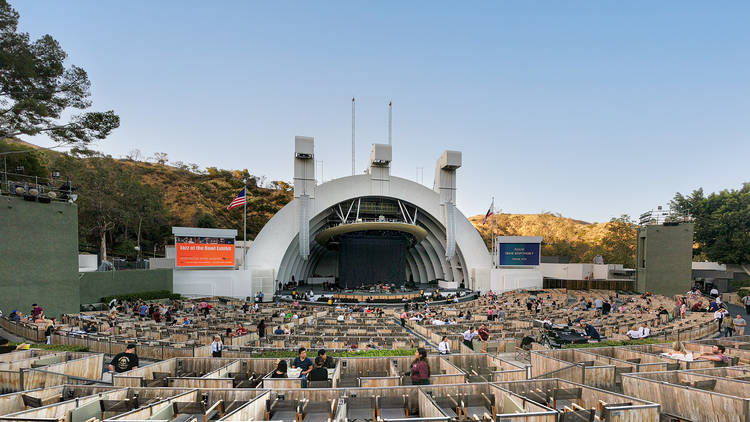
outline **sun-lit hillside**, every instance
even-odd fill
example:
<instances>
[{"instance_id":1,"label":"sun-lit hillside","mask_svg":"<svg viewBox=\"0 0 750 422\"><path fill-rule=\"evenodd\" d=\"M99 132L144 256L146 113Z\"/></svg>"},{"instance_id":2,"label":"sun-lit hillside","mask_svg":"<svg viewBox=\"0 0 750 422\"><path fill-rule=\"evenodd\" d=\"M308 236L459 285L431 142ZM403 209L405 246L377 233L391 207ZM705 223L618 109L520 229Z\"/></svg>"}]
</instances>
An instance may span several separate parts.
<instances>
[{"instance_id":1,"label":"sun-lit hillside","mask_svg":"<svg viewBox=\"0 0 750 422\"><path fill-rule=\"evenodd\" d=\"M571 257L571 262L591 262L594 256L600 254L604 257L606 262L632 265L635 251L635 226L620 219L604 223L589 223L549 213L542 214L496 214L483 225L484 215L472 216L470 220L481 234L487 244L490 244L492 222L494 218L495 235L516 236L542 236L544 241L542 249L543 255L559 255Z\"/></svg>"}]
</instances>

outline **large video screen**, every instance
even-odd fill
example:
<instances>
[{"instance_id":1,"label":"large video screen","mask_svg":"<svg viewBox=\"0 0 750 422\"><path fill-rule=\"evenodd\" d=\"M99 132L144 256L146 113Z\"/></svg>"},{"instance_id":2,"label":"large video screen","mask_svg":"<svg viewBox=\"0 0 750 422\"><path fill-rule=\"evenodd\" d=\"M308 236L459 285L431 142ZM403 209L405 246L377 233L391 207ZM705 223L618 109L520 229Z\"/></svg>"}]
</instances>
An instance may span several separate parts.
<instances>
[{"instance_id":1,"label":"large video screen","mask_svg":"<svg viewBox=\"0 0 750 422\"><path fill-rule=\"evenodd\" d=\"M176 267L234 267L235 263L235 247L233 238L209 237L187 236L175 236Z\"/></svg>"},{"instance_id":2,"label":"large video screen","mask_svg":"<svg viewBox=\"0 0 750 422\"><path fill-rule=\"evenodd\" d=\"M535 266L539 265L540 261L540 243L498 243L499 255L499 265L512 265Z\"/></svg>"}]
</instances>

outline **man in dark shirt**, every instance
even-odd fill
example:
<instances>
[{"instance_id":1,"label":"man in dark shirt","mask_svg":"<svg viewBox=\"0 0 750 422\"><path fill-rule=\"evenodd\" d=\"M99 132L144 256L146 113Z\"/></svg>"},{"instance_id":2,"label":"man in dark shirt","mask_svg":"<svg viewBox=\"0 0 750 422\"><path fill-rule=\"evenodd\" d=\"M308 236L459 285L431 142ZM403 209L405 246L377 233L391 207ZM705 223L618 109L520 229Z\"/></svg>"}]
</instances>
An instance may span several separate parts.
<instances>
[{"instance_id":1,"label":"man in dark shirt","mask_svg":"<svg viewBox=\"0 0 750 422\"><path fill-rule=\"evenodd\" d=\"M306 350L305 346L298 349L299 356L293 360L292 364L292 368L301 368L300 378L302 378L302 387L305 388L306 386L306 378L308 374L312 371L313 364L310 358L307 357Z\"/></svg>"},{"instance_id":2,"label":"man in dark shirt","mask_svg":"<svg viewBox=\"0 0 750 422\"><path fill-rule=\"evenodd\" d=\"M584 327L586 337L589 339L597 340L597 341L601 339L601 337L597 330L590 324L587 323L583 320L580 321L580 325L583 329Z\"/></svg>"},{"instance_id":3,"label":"man in dark shirt","mask_svg":"<svg viewBox=\"0 0 750 422\"><path fill-rule=\"evenodd\" d=\"M126 351L118 354L114 357L108 367L109 371L112 372L122 373L133 369L137 369L139 362L138 357L135 351L136 346L133 344L127 344Z\"/></svg>"},{"instance_id":4,"label":"man in dark shirt","mask_svg":"<svg viewBox=\"0 0 750 422\"><path fill-rule=\"evenodd\" d=\"M317 356L315 360L315 368L311 370L307 377L308 381L328 381L328 372L323 366L325 359L321 356Z\"/></svg>"},{"instance_id":5,"label":"man in dark shirt","mask_svg":"<svg viewBox=\"0 0 750 422\"><path fill-rule=\"evenodd\" d=\"M325 349L319 349L318 353L318 357L321 357L323 360L323 367L332 369L335 368L335 363L332 358L328 357ZM316 361L317 363L317 359L316 357Z\"/></svg>"}]
</instances>

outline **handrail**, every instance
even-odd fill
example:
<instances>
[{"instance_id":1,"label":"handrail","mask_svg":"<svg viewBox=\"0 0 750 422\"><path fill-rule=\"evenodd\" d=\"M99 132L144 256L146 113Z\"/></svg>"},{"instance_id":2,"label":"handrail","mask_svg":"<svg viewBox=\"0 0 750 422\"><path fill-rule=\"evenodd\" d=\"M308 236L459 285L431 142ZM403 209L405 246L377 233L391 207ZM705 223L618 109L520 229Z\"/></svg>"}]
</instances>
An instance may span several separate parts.
<instances>
[{"instance_id":1,"label":"handrail","mask_svg":"<svg viewBox=\"0 0 750 422\"><path fill-rule=\"evenodd\" d=\"M530 378L531 379L555 378L557 377L551 376L550 375L558 373L562 371L570 369L576 367L582 367L582 365L574 363L573 363L569 365L569 366L561 368Z\"/></svg>"},{"instance_id":2,"label":"handrail","mask_svg":"<svg viewBox=\"0 0 750 422\"><path fill-rule=\"evenodd\" d=\"M75 376L62 373L54 372L36 368L25 368L21 370L24 372L33 371L60 376L65 376L69 380L80 381L93 384L98 384L113 385L113 382L110 382L102 380L98 380Z\"/></svg>"}]
</instances>

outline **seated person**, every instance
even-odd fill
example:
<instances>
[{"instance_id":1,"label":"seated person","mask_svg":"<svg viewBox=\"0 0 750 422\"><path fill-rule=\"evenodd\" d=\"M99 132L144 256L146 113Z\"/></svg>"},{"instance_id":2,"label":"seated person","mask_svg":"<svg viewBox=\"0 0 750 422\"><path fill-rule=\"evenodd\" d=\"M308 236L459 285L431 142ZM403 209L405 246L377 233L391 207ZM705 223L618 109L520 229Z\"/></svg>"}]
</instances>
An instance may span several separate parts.
<instances>
[{"instance_id":1,"label":"seated person","mask_svg":"<svg viewBox=\"0 0 750 422\"><path fill-rule=\"evenodd\" d=\"M323 367L331 369L335 368L336 364L335 363L331 357L327 356L327 353L325 349L319 349L318 353L318 357L322 357L323 359Z\"/></svg>"},{"instance_id":2,"label":"seated person","mask_svg":"<svg viewBox=\"0 0 750 422\"><path fill-rule=\"evenodd\" d=\"M650 335L650 328L649 328L645 326L641 326L639 329L639 330L641 334L641 338L648 338Z\"/></svg>"},{"instance_id":3,"label":"seated person","mask_svg":"<svg viewBox=\"0 0 750 422\"><path fill-rule=\"evenodd\" d=\"M286 360L282 359L278 362L276 369L272 372L271 377L272 378L287 378L287 364Z\"/></svg>"},{"instance_id":4,"label":"seated person","mask_svg":"<svg viewBox=\"0 0 750 422\"><path fill-rule=\"evenodd\" d=\"M247 334L247 330L244 328L243 324L239 323L237 328L235 332L236 336L243 336Z\"/></svg>"},{"instance_id":5,"label":"seated person","mask_svg":"<svg viewBox=\"0 0 750 422\"><path fill-rule=\"evenodd\" d=\"M662 353L662 355L683 360L683 359L687 359L688 355L683 345L680 341L675 341L672 345L672 351ZM692 354L690 354L690 358L692 358Z\"/></svg>"},{"instance_id":6,"label":"seated person","mask_svg":"<svg viewBox=\"0 0 750 422\"><path fill-rule=\"evenodd\" d=\"M323 366L325 359L321 356L317 356L315 360L315 368L310 371L307 377L308 381L328 381L328 372Z\"/></svg>"},{"instance_id":7,"label":"seated person","mask_svg":"<svg viewBox=\"0 0 750 422\"><path fill-rule=\"evenodd\" d=\"M592 340L598 341L602 338L601 337L597 330L592 325L587 323L583 320L580 321L580 326L584 329L586 338Z\"/></svg>"},{"instance_id":8,"label":"seated person","mask_svg":"<svg viewBox=\"0 0 750 422\"><path fill-rule=\"evenodd\" d=\"M306 387L306 380L307 376L312 370L313 362L307 357L306 348L301 346L298 350L299 356L294 359L292 363L292 368L299 368L301 371L299 377L303 379L302 384L302 388Z\"/></svg>"},{"instance_id":9,"label":"seated person","mask_svg":"<svg viewBox=\"0 0 750 422\"><path fill-rule=\"evenodd\" d=\"M709 360L711 361L725 363L729 363L729 358L724 353L726 348L722 345L714 345L711 353L704 353L698 356L699 359Z\"/></svg>"},{"instance_id":10,"label":"seated person","mask_svg":"<svg viewBox=\"0 0 750 422\"><path fill-rule=\"evenodd\" d=\"M279 326L274 330L274 334L277 335L284 335L285 333L284 329L280 326Z\"/></svg>"},{"instance_id":11,"label":"seated person","mask_svg":"<svg viewBox=\"0 0 750 422\"><path fill-rule=\"evenodd\" d=\"M641 332L640 330L636 330L635 327L632 327L631 329L626 332L626 336L630 339L637 339L641 338Z\"/></svg>"}]
</instances>

